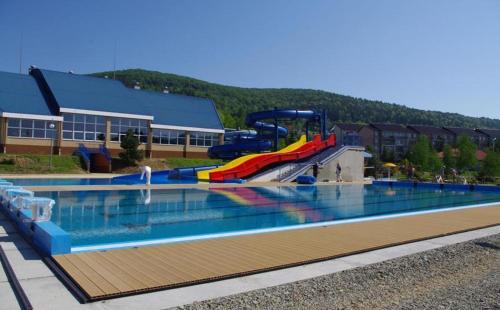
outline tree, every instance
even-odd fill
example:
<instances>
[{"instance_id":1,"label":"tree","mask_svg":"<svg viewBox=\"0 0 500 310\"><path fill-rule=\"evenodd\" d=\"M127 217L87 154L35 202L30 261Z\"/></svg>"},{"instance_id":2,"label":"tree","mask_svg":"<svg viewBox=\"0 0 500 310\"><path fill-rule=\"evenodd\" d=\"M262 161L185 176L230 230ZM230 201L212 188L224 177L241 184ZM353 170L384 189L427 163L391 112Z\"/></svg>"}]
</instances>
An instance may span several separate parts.
<instances>
[{"instance_id":1,"label":"tree","mask_svg":"<svg viewBox=\"0 0 500 310\"><path fill-rule=\"evenodd\" d=\"M437 155L437 154L432 147L427 136L423 135L419 135L415 143L411 148L408 156L411 163L417 166L422 170L435 172L440 170L443 164L441 160Z\"/></svg>"},{"instance_id":2,"label":"tree","mask_svg":"<svg viewBox=\"0 0 500 310\"><path fill-rule=\"evenodd\" d=\"M446 167L447 169L456 168L456 159L453 153L452 147L450 145L446 144L445 144L443 148L443 163Z\"/></svg>"},{"instance_id":3,"label":"tree","mask_svg":"<svg viewBox=\"0 0 500 310\"><path fill-rule=\"evenodd\" d=\"M474 168L477 162L476 157L477 146L474 144L468 136L461 136L458 138L457 147L459 153L457 160L457 167L461 169L470 170Z\"/></svg>"},{"instance_id":4,"label":"tree","mask_svg":"<svg viewBox=\"0 0 500 310\"><path fill-rule=\"evenodd\" d=\"M410 162L424 170L429 169L429 160L432 150L427 136L423 135L419 135L415 143L411 148L409 154L409 158Z\"/></svg>"},{"instance_id":5,"label":"tree","mask_svg":"<svg viewBox=\"0 0 500 310\"><path fill-rule=\"evenodd\" d=\"M428 169L433 172L436 173L440 171L443 166L443 162L442 161L436 153L431 149L431 152L429 153L428 162Z\"/></svg>"},{"instance_id":6,"label":"tree","mask_svg":"<svg viewBox=\"0 0 500 310\"><path fill-rule=\"evenodd\" d=\"M499 153L492 150L491 150L489 151L488 151L487 155L483 161L481 170L480 172L481 176L486 177L499 177L500 175L500 155Z\"/></svg>"},{"instance_id":7,"label":"tree","mask_svg":"<svg viewBox=\"0 0 500 310\"><path fill-rule=\"evenodd\" d=\"M115 71L116 79L122 81L126 86L133 87L136 81L140 83L142 89L152 90L162 92L167 85L171 93L197 96L212 99L223 119L225 127L245 127L244 118L250 112L271 109L275 107L283 108L327 110L329 120L347 122L377 123L384 122L406 124L418 124L440 126L456 126L474 128L500 128L500 120L488 118L475 118L452 113L419 110L399 105L346 96L319 90L305 89L263 89L226 86L177 75L136 69ZM113 75L113 72L100 72L92 75L103 77Z\"/></svg>"},{"instance_id":8,"label":"tree","mask_svg":"<svg viewBox=\"0 0 500 310\"><path fill-rule=\"evenodd\" d=\"M143 157L143 152L139 148L140 143L138 137L134 135L133 129L129 129L126 134L126 135L122 137L121 143L120 145L123 150L119 155L121 159L125 161L129 165L135 165L137 161L141 160Z\"/></svg>"}]
</instances>

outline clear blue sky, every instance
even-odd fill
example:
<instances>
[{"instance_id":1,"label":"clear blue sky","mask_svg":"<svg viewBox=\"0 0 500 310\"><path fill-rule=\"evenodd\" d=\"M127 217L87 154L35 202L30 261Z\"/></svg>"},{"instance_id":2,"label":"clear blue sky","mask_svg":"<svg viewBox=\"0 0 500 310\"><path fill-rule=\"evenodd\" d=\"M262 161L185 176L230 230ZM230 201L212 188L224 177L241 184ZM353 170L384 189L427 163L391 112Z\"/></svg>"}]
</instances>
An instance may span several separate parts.
<instances>
[{"instance_id":1,"label":"clear blue sky","mask_svg":"<svg viewBox=\"0 0 500 310\"><path fill-rule=\"evenodd\" d=\"M117 68L142 68L185 75L213 82L248 87L295 87L321 89L353 96L392 102L418 108L456 112L468 115L500 118L500 0L430 0L412 1L390 0L254 0L250 1L218 0L107 1L103 0L70 1L32 0L0 0L0 70L18 72L20 41L23 33L23 72L31 64L50 69L86 73L113 69L113 49L117 41Z\"/></svg>"}]
</instances>

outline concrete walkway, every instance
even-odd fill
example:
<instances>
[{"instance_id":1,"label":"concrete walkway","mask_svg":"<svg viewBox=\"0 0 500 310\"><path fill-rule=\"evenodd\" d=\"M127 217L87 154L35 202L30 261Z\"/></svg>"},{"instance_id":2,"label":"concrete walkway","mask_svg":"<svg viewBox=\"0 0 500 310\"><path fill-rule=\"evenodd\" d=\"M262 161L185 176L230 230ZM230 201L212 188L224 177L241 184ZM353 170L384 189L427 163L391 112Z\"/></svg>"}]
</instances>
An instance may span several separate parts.
<instances>
[{"instance_id":1,"label":"concrete walkway","mask_svg":"<svg viewBox=\"0 0 500 310\"><path fill-rule=\"evenodd\" d=\"M453 235L364 253L318 263L221 281L139 295L87 304L80 304L44 263L36 253L17 233L9 222L0 213L0 242L30 301L36 309L139 309L143 310L152 309L163 309L199 301L236 294L262 288L311 278L354 268L453 244L500 233L500 226ZM19 305L2 268L0 272L0 309L19 309Z\"/></svg>"}]
</instances>

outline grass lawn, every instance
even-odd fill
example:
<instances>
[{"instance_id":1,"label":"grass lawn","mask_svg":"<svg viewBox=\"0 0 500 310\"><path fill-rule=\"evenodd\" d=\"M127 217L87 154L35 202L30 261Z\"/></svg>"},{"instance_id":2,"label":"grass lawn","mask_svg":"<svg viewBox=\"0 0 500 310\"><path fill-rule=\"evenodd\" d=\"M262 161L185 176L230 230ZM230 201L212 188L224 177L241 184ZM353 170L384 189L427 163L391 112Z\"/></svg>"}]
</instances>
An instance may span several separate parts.
<instances>
[{"instance_id":1,"label":"grass lawn","mask_svg":"<svg viewBox=\"0 0 500 310\"><path fill-rule=\"evenodd\" d=\"M49 169L50 155L21 154L17 155L5 154L0 154L0 174L67 174L86 173L78 156L63 155L59 156L54 155L52 158L52 169ZM136 166L129 167L121 164L119 159L114 159L113 164L113 172L118 173L135 173L139 171L138 165L148 165L154 170L158 170L171 169L181 167L187 167L222 164L222 160L206 159L176 158L169 158L165 159L146 159L142 161Z\"/></svg>"},{"instance_id":2,"label":"grass lawn","mask_svg":"<svg viewBox=\"0 0 500 310\"><path fill-rule=\"evenodd\" d=\"M62 174L77 173L85 173L85 171L82 167L79 157L66 155L56 156L56 155L52 157L52 169L49 168L50 156L46 155L20 154L21 155L0 154L0 173L9 174L33 174L56 173Z\"/></svg>"},{"instance_id":3,"label":"grass lawn","mask_svg":"<svg viewBox=\"0 0 500 310\"><path fill-rule=\"evenodd\" d=\"M167 158L166 161L167 166L171 169L177 168L180 167L190 167L199 166L214 165L221 164L223 160L217 159L204 159L182 158Z\"/></svg>"},{"instance_id":4,"label":"grass lawn","mask_svg":"<svg viewBox=\"0 0 500 310\"><path fill-rule=\"evenodd\" d=\"M177 158L157 159L145 159L140 162L135 166L129 166L125 165L121 159L117 158L113 158L113 172L116 173L128 174L129 173L139 173L139 166L145 165L149 166L154 170L163 170L172 169L180 167L189 167L211 165L221 164L223 160L205 159Z\"/></svg>"}]
</instances>

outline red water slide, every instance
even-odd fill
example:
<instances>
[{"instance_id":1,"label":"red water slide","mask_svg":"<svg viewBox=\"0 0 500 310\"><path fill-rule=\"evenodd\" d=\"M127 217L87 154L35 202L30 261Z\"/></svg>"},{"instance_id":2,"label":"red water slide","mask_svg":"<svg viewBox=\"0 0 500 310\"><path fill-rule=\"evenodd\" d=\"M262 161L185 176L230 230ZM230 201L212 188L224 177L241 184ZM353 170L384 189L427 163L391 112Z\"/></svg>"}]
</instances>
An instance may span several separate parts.
<instances>
[{"instance_id":1,"label":"red water slide","mask_svg":"<svg viewBox=\"0 0 500 310\"><path fill-rule=\"evenodd\" d=\"M278 153L262 154L247 161L231 169L223 171L215 171L210 173L210 181L217 182L223 182L224 180L245 178L254 174L266 167L273 164L289 162L304 159L314 155L329 147L335 146L336 140L335 135L331 134L326 140L321 141L321 135L315 135L312 141L308 142L296 150L286 153Z\"/></svg>"}]
</instances>

